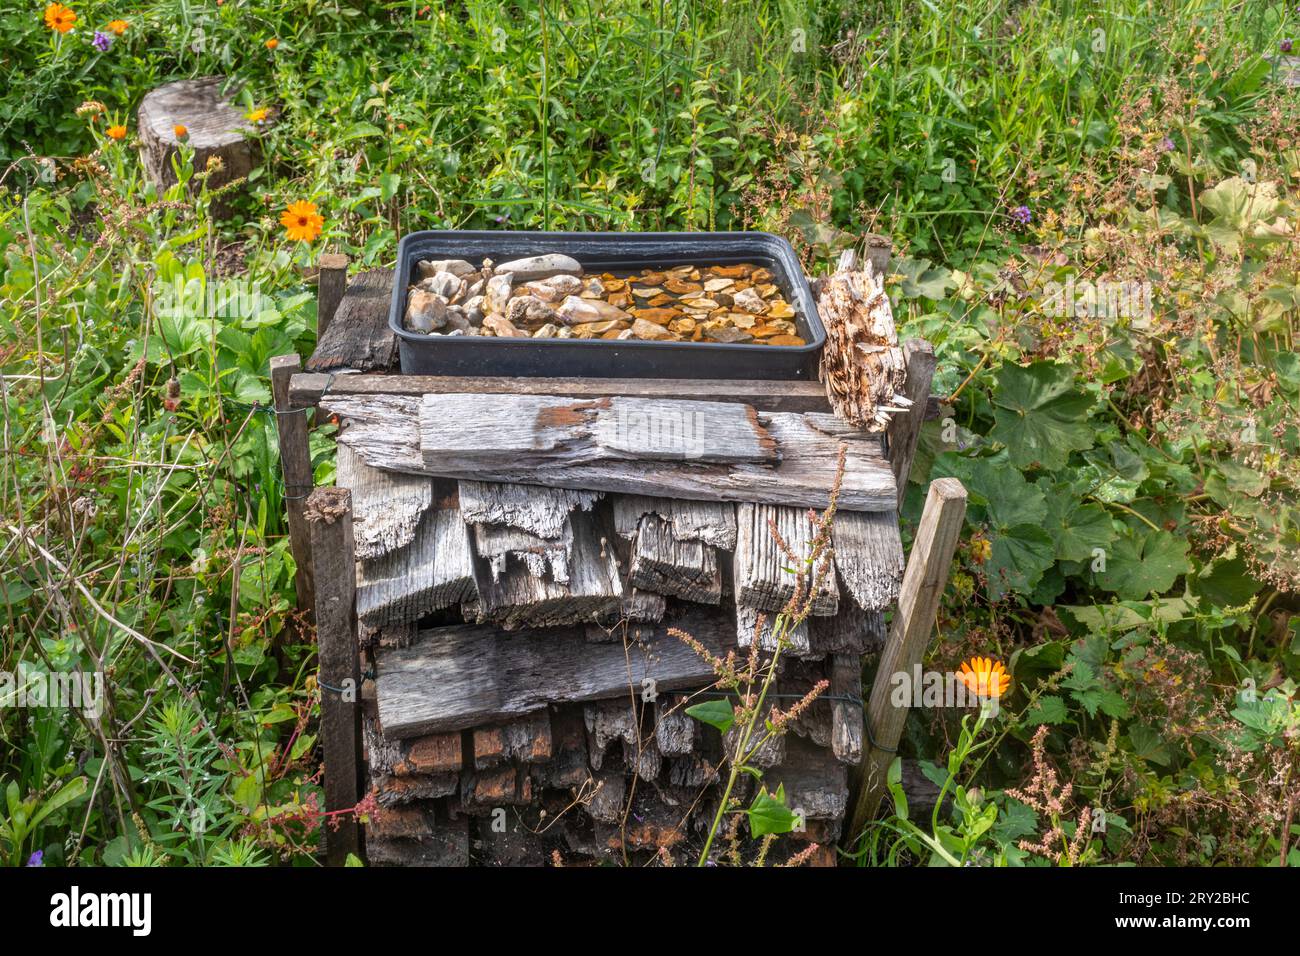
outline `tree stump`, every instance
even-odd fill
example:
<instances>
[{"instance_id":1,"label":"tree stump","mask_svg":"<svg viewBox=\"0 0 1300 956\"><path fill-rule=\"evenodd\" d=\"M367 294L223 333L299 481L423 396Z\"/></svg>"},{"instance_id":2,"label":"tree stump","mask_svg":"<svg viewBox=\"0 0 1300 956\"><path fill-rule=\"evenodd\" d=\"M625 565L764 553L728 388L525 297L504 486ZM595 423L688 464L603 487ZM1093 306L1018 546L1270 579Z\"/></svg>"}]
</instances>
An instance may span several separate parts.
<instances>
[{"instance_id":1,"label":"tree stump","mask_svg":"<svg viewBox=\"0 0 1300 956\"><path fill-rule=\"evenodd\" d=\"M138 111L138 128L143 147L142 159L147 174L160 192L178 182L171 160L180 145L174 128L184 126L187 132L186 143L194 149L193 164L196 176L205 172L210 156L220 158L223 167L207 180L210 190L247 176L253 168L257 143L247 137L252 125L243 112L233 104L231 96L222 93L225 77L213 76L197 79L176 81L157 88L145 96ZM228 215L231 208L228 194L213 201L212 210L217 217Z\"/></svg>"}]
</instances>

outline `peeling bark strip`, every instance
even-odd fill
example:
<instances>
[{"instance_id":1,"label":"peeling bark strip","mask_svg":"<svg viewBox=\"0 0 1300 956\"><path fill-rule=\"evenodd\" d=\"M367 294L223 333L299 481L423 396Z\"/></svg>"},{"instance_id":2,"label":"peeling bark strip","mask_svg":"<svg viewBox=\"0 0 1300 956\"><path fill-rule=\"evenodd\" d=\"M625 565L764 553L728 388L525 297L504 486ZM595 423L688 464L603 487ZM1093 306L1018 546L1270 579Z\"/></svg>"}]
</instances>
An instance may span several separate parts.
<instances>
[{"instance_id":1,"label":"peeling bark strip","mask_svg":"<svg viewBox=\"0 0 1300 956\"><path fill-rule=\"evenodd\" d=\"M460 506L465 520L471 524L506 525L544 539L560 538L564 534L569 514L575 509L590 510L603 493L475 481L463 479L460 483Z\"/></svg>"},{"instance_id":2,"label":"peeling bark strip","mask_svg":"<svg viewBox=\"0 0 1300 956\"><path fill-rule=\"evenodd\" d=\"M736 546L736 522L734 505L724 502L706 502L650 497L639 495L620 495L612 499L616 532L625 539L634 539L643 516L656 515L671 526L673 536L679 541L697 541L731 552Z\"/></svg>"},{"instance_id":3,"label":"peeling bark strip","mask_svg":"<svg viewBox=\"0 0 1300 956\"><path fill-rule=\"evenodd\" d=\"M797 581L790 558L780 548L770 530L769 522L773 524L795 557L802 560L810 555L814 532L806 510L770 505L741 504L737 509L738 539L734 560L734 590L737 604L770 612L780 611L794 595ZM834 615L838 609L839 598L834 562L823 578L811 612L815 615ZM816 569L807 568L807 583L810 587Z\"/></svg>"},{"instance_id":4,"label":"peeling bark strip","mask_svg":"<svg viewBox=\"0 0 1300 956\"><path fill-rule=\"evenodd\" d=\"M838 507L846 511L893 511L898 503L893 471L883 457L880 438L851 428L829 414L758 413L759 421L775 441L781 460L765 462L700 463L695 461L605 460L577 465L553 458L554 452L534 453L525 449L506 454L492 450L425 457L421 449L421 397L397 395L326 395L320 406L345 420L339 439L373 467L408 473L579 490L645 495L703 501L754 502L821 508L827 506L841 444L847 449L846 468ZM423 430L435 436L446 429L447 421L431 415ZM490 449L498 442L485 434L481 443ZM477 396L490 404L494 396Z\"/></svg>"},{"instance_id":5,"label":"peeling bark strip","mask_svg":"<svg viewBox=\"0 0 1300 956\"><path fill-rule=\"evenodd\" d=\"M612 398L584 400L554 396L506 395L490 396L464 393L422 397L420 444L426 462L437 463L445 459L490 464L513 463L518 455L527 455L530 462L579 465L611 460L687 461L712 463L771 462L777 457L775 445L749 406L728 403Z\"/></svg>"},{"instance_id":6,"label":"peeling bark strip","mask_svg":"<svg viewBox=\"0 0 1300 956\"><path fill-rule=\"evenodd\" d=\"M715 548L697 541L681 541L674 537L669 527L658 515L648 514L643 517L633 544L629 581L634 587L703 604L718 604L721 598L722 580Z\"/></svg>"},{"instance_id":7,"label":"peeling bark strip","mask_svg":"<svg viewBox=\"0 0 1300 956\"><path fill-rule=\"evenodd\" d=\"M911 406L895 400L905 382L905 359L898 342L889 300L883 289L883 279L868 265L865 271L840 270L824 281L817 309L828 334L821 358L820 377L825 385L827 397L837 414L853 425L879 431L888 426L892 410Z\"/></svg>"},{"instance_id":8,"label":"peeling bark strip","mask_svg":"<svg viewBox=\"0 0 1300 956\"><path fill-rule=\"evenodd\" d=\"M433 479L373 469L359 458L348 446L340 444L336 451L337 484L352 491L356 556L363 561L377 558L410 544L425 512L433 501Z\"/></svg>"},{"instance_id":9,"label":"peeling bark strip","mask_svg":"<svg viewBox=\"0 0 1300 956\"><path fill-rule=\"evenodd\" d=\"M842 512L835 516L832 528L832 540L839 580L860 608L869 612L890 608L896 600L903 575L904 559L897 518L891 513Z\"/></svg>"},{"instance_id":10,"label":"peeling bark strip","mask_svg":"<svg viewBox=\"0 0 1300 956\"><path fill-rule=\"evenodd\" d=\"M553 703L590 701L629 695L629 685L639 691L645 678L654 680L658 691L706 686L714 680L712 669L681 641L667 634L668 626L678 626L692 634L714 654L724 655L735 646L733 625L721 611L682 614L659 625L643 627L654 635L639 644L589 644L581 628L510 632L491 627L464 625L428 630L407 648L380 648L376 655L378 713L386 737L398 739L474 727L524 716Z\"/></svg>"},{"instance_id":11,"label":"peeling bark strip","mask_svg":"<svg viewBox=\"0 0 1300 956\"><path fill-rule=\"evenodd\" d=\"M376 559L359 563L356 603L359 621L370 627L412 623L432 612L461 603L475 593L475 580L467 527L454 506L426 510L410 545Z\"/></svg>"}]
</instances>

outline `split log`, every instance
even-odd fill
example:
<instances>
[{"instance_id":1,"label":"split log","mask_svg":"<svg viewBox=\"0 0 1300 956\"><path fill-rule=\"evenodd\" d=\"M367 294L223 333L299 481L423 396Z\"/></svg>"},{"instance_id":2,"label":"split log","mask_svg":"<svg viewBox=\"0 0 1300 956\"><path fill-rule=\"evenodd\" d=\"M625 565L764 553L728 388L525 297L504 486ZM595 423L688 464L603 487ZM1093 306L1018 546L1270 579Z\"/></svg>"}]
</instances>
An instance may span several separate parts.
<instances>
[{"instance_id":1,"label":"split log","mask_svg":"<svg viewBox=\"0 0 1300 956\"><path fill-rule=\"evenodd\" d=\"M679 540L667 523L655 513L643 516L632 546L632 557L629 572L629 581L636 588L704 604L717 604L721 601L722 585L716 549L697 540Z\"/></svg>"},{"instance_id":2,"label":"split log","mask_svg":"<svg viewBox=\"0 0 1300 956\"><path fill-rule=\"evenodd\" d=\"M778 462L701 463L697 461L604 461L570 466L546 460L534 461L526 451L519 451L506 463L497 452L436 457L428 461L421 449L422 398L396 395L325 395L320 407L345 419L340 438L373 467L410 473L574 489L653 495L705 501L744 501L824 508L828 503L841 445L846 449L846 468L839 501L840 510L891 511L897 507L897 491L891 469L884 460L879 438L849 427L832 415L757 413L758 423L774 441L782 459ZM440 423L432 419L425 421L424 433L439 431ZM431 439L443 448L452 443L445 437Z\"/></svg>"},{"instance_id":3,"label":"split log","mask_svg":"<svg viewBox=\"0 0 1300 956\"><path fill-rule=\"evenodd\" d=\"M897 597L904 566L904 560L897 515L891 512L840 512L834 516L831 534L839 582L862 610L879 611L892 607Z\"/></svg>"},{"instance_id":4,"label":"split log","mask_svg":"<svg viewBox=\"0 0 1300 956\"><path fill-rule=\"evenodd\" d=\"M629 540L634 538L643 518L648 515L655 515L671 526L672 535L679 541L697 541L728 551L734 550L736 543L736 524L735 507L731 503L695 501L634 495L620 495L612 497L615 529L620 536Z\"/></svg>"},{"instance_id":5,"label":"split log","mask_svg":"<svg viewBox=\"0 0 1300 956\"><path fill-rule=\"evenodd\" d=\"M797 579L790 556L779 545L771 530L772 525L794 556L802 562L811 555L814 528L805 509L764 504L741 504L737 510L738 535L733 570L734 592L737 604L764 611L777 612L783 609L795 594ZM821 580L811 608L814 615L834 615L838 609L839 598L833 559ZM813 584L816 570L808 567L805 572L806 587Z\"/></svg>"},{"instance_id":6,"label":"split log","mask_svg":"<svg viewBox=\"0 0 1300 956\"><path fill-rule=\"evenodd\" d=\"M735 646L734 624L725 613L701 609L682 612L656 626L643 626L648 639L638 644L590 644L580 628L511 632L495 627L466 625L432 629L422 633L409 647L376 649L377 708L386 736L401 738L467 728L512 719L556 703L593 701L641 690L643 679L653 680L658 692L708 685L715 679L711 667L679 640L666 633L669 627L679 627L694 636L712 653L723 656Z\"/></svg>"},{"instance_id":7,"label":"split log","mask_svg":"<svg viewBox=\"0 0 1300 956\"><path fill-rule=\"evenodd\" d=\"M207 190L212 191L246 178L252 171L258 152L255 140L248 138L253 125L233 102L233 93L222 93L227 80L220 75L196 79L175 81L156 88L144 96L138 111L138 126L142 149L142 166L160 193L178 182L172 162L179 149L176 127L184 127L186 145L194 149L193 168L196 176L204 173L213 159L219 161L220 167L207 178ZM211 210L218 219L228 217L232 210L229 195L215 198Z\"/></svg>"},{"instance_id":8,"label":"split log","mask_svg":"<svg viewBox=\"0 0 1300 956\"><path fill-rule=\"evenodd\" d=\"M465 521L475 525L504 525L543 539L557 539L565 532L569 514L576 509L590 510L602 493L527 485L508 484L463 480L460 484L460 505Z\"/></svg>"},{"instance_id":9,"label":"split log","mask_svg":"<svg viewBox=\"0 0 1300 956\"><path fill-rule=\"evenodd\" d=\"M891 410L905 406L895 398L903 387L905 379L905 358L898 344L891 307L883 286L883 276L878 276L868 263L864 270L841 269L824 281L818 304L818 312L826 329L826 343L821 355L820 377L825 386L828 400L838 415L850 424L880 432L889 425Z\"/></svg>"},{"instance_id":10,"label":"split log","mask_svg":"<svg viewBox=\"0 0 1300 956\"><path fill-rule=\"evenodd\" d=\"M315 351L306 364L307 372L327 372L341 370L353 370L361 372L390 370L397 361L397 344L395 334L388 323L392 286L392 271L388 269L371 269L354 276L336 310L333 319L319 337ZM333 378L327 376L320 382L325 392L329 391Z\"/></svg>"}]
</instances>

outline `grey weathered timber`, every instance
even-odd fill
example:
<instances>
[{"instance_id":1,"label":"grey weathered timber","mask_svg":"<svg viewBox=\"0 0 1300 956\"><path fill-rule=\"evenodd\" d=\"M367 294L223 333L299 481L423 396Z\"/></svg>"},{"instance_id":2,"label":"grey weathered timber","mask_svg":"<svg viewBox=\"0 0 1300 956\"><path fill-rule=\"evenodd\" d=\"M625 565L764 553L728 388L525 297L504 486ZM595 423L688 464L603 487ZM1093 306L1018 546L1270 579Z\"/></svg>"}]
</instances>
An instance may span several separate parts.
<instances>
[{"instance_id":1,"label":"grey weathered timber","mask_svg":"<svg viewBox=\"0 0 1300 956\"><path fill-rule=\"evenodd\" d=\"M433 503L435 479L423 476L414 476L372 468L359 458L347 445L338 444L336 456L336 483L352 492L356 554L361 561L378 558L409 545L413 539L425 513Z\"/></svg>"},{"instance_id":2,"label":"grey weathered timber","mask_svg":"<svg viewBox=\"0 0 1300 956\"><path fill-rule=\"evenodd\" d=\"M831 684L827 700L832 710L832 725L831 748L837 760L850 765L857 765L861 761L863 749L863 715L861 665L859 656L851 654L835 654L831 660Z\"/></svg>"},{"instance_id":3,"label":"grey weathered timber","mask_svg":"<svg viewBox=\"0 0 1300 956\"><path fill-rule=\"evenodd\" d=\"M765 773L763 783L773 793L779 785L784 787L787 806L806 820L843 818L848 801L848 769L843 763L827 759L824 751L813 743L795 735L787 735L786 754L782 763Z\"/></svg>"},{"instance_id":4,"label":"grey weathered timber","mask_svg":"<svg viewBox=\"0 0 1300 956\"><path fill-rule=\"evenodd\" d=\"M776 650L775 628L778 614L774 612L766 612L738 603L735 608L737 644L742 651L751 647L757 636L760 650L770 653ZM808 619L788 629L786 639L788 646L786 652L795 657L811 656Z\"/></svg>"},{"instance_id":5,"label":"grey weathered timber","mask_svg":"<svg viewBox=\"0 0 1300 956\"><path fill-rule=\"evenodd\" d=\"M832 541L839 581L860 608L871 611L883 610L892 606L897 596L904 567L904 560L897 516L889 512L845 512L836 513L832 526Z\"/></svg>"},{"instance_id":6,"label":"grey weathered timber","mask_svg":"<svg viewBox=\"0 0 1300 956\"><path fill-rule=\"evenodd\" d=\"M326 392L335 395L367 395L372 394L415 395L456 393L558 395L588 400L618 396L652 399L680 399L733 402L749 405L760 411L797 413L830 411L820 383L803 381L652 379L621 378L479 377L367 374L356 374L332 378L328 374L308 372L295 377L290 393L296 407L314 407ZM345 355L331 355L338 367L354 368ZM368 349L354 363L370 362ZM349 321L356 320L354 314L344 316Z\"/></svg>"},{"instance_id":7,"label":"grey weathered timber","mask_svg":"<svg viewBox=\"0 0 1300 956\"><path fill-rule=\"evenodd\" d=\"M698 541L728 551L734 550L736 543L736 522L734 505L728 502L694 501L638 495L619 495L612 498L615 528L619 535L628 539L634 538L644 515L656 515L671 526L672 533L678 541Z\"/></svg>"},{"instance_id":8,"label":"grey weathered timber","mask_svg":"<svg viewBox=\"0 0 1300 956\"><path fill-rule=\"evenodd\" d=\"M842 267L821 283L818 301L818 311L826 330L826 343L820 355L819 376L825 386L829 403L846 422L875 431L885 430L895 410L906 406L895 399L903 385L906 370L904 354L899 347L889 299L884 287L884 279L871 268L860 271Z\"/></svg>"},{"instance_id":9,"label":"grey weathered timber","mask_svg":"<svg viewBox=\"0 0 1300 956\"><path fill-rule=\"evenodd\" d=\"M634 753L641 736L637 710L632 706L630 692L625 692L611 699L594 701L585 705L584 714L591 768L598 771L602 769L607 751L612 743L621 742L625 753L630 746Z\"/></svg>"},{"instance_id":10,"label":"grey weathered timber","mask_svg":"<svg viewBox=\"0 0 1300 956\"><path fill-rule=\"evenodd\" d=\"M565 559L566 579L562 582L546 571L538 562L506 558L502 571L480 557L475 563L480 618L511 629L523 626L540 627L600 621L617 617L621 609L625 591L619 572L617 559L603 525L593 513L579 510L570 515L572 542Z\"/></svg>"},{"instance_id":11,"label":"grey weathered timber","mask_svg":"<svg viewBox=\"0 0 1300 956\"><path fill-rule=\"evenodd\" d=\"M629 580L634 587L665 595L705 604L717 604L721 601L722 583L716 549L697 540L679 540L667 523L655 513L642 516L639 529L633 541Z\"/></svg>"},{"instance_id":12,"label":"grey weathered timber","mask_svg":"<svg viewBox=\"0 0 1300 956\"><path fill-rule=\"evenodd\" d=\"M341 254L327 253L320 256L318 263L317 296L317 336L318 340L326 333L346 292L347 280L348 257Z\"/></svg>"},{"instance_id":13,"label":"grey weathered timber","mask_svg":"<svg viewBox=\"0 0 1300 956\"><path fill-rule=\"evenodd\" d=\"M810 650L810 656L817 657L841 653L859 656L878 651L883 645L885 637L884 613L880 611L864 611L853 602L842 602L838 613L832 616L813 616L808 618Z\"/></svg>"},{"instance_id":14,"label":"grey weathered timber","mask_svg":"<svg viewBox=\"0 0 1300 956\"><path fill-rule=\"evenodd\" d=\"M143 98L138 113L138 126L144 170L160 192L176 184L177 178L172 162L179 149L176 126L185 127L185 142L194 152L192 165L196 175L205 173L211 160L219 160L220 168L207 175L206 186L210 192L247 177L252 170L257 156L256 140L249 135L253 125L235 103L234 92L222 93L227 80L220 75L175 81L154 89ZM232 208L229 196L213 199L213 213L219 217L228 216Z\"/></svg>"},{"instance_id":15,"label":"grey weathered timber","mask_svg":"<svg viewBox=\"0 0 1300 956\"><path fill-rule=\"evenodd\" d=\"M906 378L903 394L913 403L906 412L894 415L887 430L887 444L898 495L898 506L900 510L906 495L908 481L922 426L926 416L926 405L936 365L936 361L932 346L925 340L916 339L905 342L903 349L906 366Z\"/></svg>"},{"instance_id":16,"label":"grey weathered timber","mask_svg":"<svg viewBox=\"0 0 1300 956\"><path fill-rule=\"evenodd\" d=\"M477 524L473 526L474 553L488 564L493 580L497 581L505 573L511 561L524 563L530 575L538 578L549 577L558 584L567 584L570 578L569 559L573 546L572 526L566 519L562 535L553 539L543 538L507 525Z\"/></svg>"},{"instance_id":17,"label":"grey weathered timber","mask_svg":"<svg viewBox=\"0 0 1300 956\"><path fill-rule=\"evenodd\" d=\"M964 487L955 478L943 478L932 481L901 587L898 607L881 655L867 710L868 749L854 776L855 799L851 825L845 834L852 843L861 833L869 818L874 814L886 789L886 777L906 720L908 707L894 705L892 674L907 673L920 664L932 633L937 610L947 579L964 518L967 496Z\"/></svg>"},{"instance_id":18,"label":"grey weathered timber","mask_svg":"<svg viewBox=\"0 0 1300 956\"><path fill-rule=\"evenodd\" d=\"M285 503L291 550L295 563L295 590L299 608L312 614L315 603L310 535L303 515L305 501L314 484L305 411L289 409L288 390L290 377L302 367L298 355L272 356L269 365L277 427L279 452L285 489Z\"/></svg>"},{"instance_id":19,"label":"grey weathered timber","mask_svg":"<svg viewBox=\"0 0 1300 956\"><path fill-rule=\"evenodd\" d=\"M360 673L355 614L355 579L350 492L340 488L318 488L307 499L306 515L310 529L316 588L315 610L321 695L321 739L324 752L326 811L345 811L355 807L361 798L360 771ZM362 854L361 833L355 817L343 814L338 827L325 830L327 862L331 865L343 865L349 854Z\"/></svg>"},{"instance_id":20,"label":"grey weathered timber","mask_svg":"<svg viewBox=\"0 0 1300 956\"><path fill-rule=\"evenodd\" d=\"M770 530L772 525L805 571L805 587L813 586L814 570L801 563L810 557L815 532L806 510L765 504L741 504L737 509L738 538L733 562L734 590L737 604L769 612L781 611L794 596L797 583L796 564L780 546ZM838 587L833 560L822 577L812 608L813 615L834 615L839 607Z\"/></svg>"},{"instance_id":21,"label":"grey weathered timber","mask_svg":"<svg viewBox=\"0 0 1300 956\"><path fill-rule=\"evenodd\" d=\"M751 407L733 403L615 398L584 400L558 396L456 394L423 396L420 444L425 461L433 466L465 469L510 466L522 457L530 464L562 467L631 460L730 463L773 462L778 452Z\"/></svg>"},{"instance_id":22,"label":"grey weathered timber","mask_svg":"<svg viewBox=\"0 0 1300 956\"><path fill-rule=\"evenodd\" d=\"M783 460L773 464L752 462L708 464L684 461L604 461L583 465L530 460L522 451L511 461L486 462L475 456L462 454L456 461L443 454L429 461L421 451L420 397L389 395L348 396L329 393L320 405L345 420L339 437L373 467L410 473L581 490L616 492L709 501L756 501L823 508L828 505L841 445L846 448L846 467L838 505L842 510L893 511L898 504L893 475L882 454L879 438L861 433L829 415L813 414L757 413L759 424L774 438Z\"/></svg>"},{"instance_id":23,"label":"grey weathered timber","mask_svg":"<svg viewBox=\"0 0 1300 956\"><path fill-rule=\"evenodd\" d=\"M377 649L376 662L378 711L386 736L401 738L484 725L529 714L552 703L582 702L629 695L629 687L641 692L643 678L653 679L659 691L703 686L714 681L713 669L680 640L666 633L670 626L682 627L713 653L723 656L735 646L734 625L721 612L700 610L642 628L652 632L642 644L589 644L581 627L511 632L489 626L461 625L424 631L409 647Z\"/></svg>"},{"instance_id":24,"label":"grey weathered timber","mask_svg":"<svg viewBox=\"0 0 1300 956\"><path fill-rule=\"evenodd\" d=\"M543 539L558 539L566 533L569 514L575 509L590 510L603 493L525 485L461 480L459 495L462 514L468 523L509 526Z\"/></svg>"},{"instance_id":25,"label":"grey weathered timber","mask_svg":"<svg viewBox=\"0 0 1300 956\"><path fill-rule=\"evenodd\" d=\"M664 756L681 756L690 753L694 750L697 721L685 713L686 706L691 706L685 699L677 695L661 695L655 703L656 717L655 733L658 749Z\"/></svg>"},{"instance_id":26,"label":"grey weathered timber","mask_svg":"<svg viewBox=\"0 0 1300 956\"><path fill-rule=\"evenodd\" d=\"M358 274L349 285L326 329L320 334L315 351L306 364L307 372L326 372L345 369L360 371L387 371L393 367L397 359L396 337L388 323L392 276L391 269L372 269ZM327 391L330 378L320 383Z\"/></svg>"},{"instance_id":27,"label":"grey weathered timber","mask_svg":"<svg viewBox=\"0 0 1300 956\"><path fill-rule=\"evenodd\" d=\"M412 540L408 545L374 559L361 562L358 570L357 611L359 619L370 628L416 622L432 612L459 604L475 594L475 577L468 529L454 505L445 501L443 506L430 507L423 515Z\"/></svg>"}]
</instances>

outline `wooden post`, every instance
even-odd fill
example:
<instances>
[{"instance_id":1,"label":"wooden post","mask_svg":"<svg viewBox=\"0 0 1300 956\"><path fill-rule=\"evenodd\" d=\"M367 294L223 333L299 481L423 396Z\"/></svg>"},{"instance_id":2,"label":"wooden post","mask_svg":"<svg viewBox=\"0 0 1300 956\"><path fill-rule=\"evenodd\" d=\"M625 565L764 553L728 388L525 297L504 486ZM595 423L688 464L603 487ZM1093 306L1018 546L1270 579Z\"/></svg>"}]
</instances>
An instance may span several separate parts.
<instances>
[{"instance_id":1,"label":"wooden post","mask_svg":"<svg viewBox=\"0 0 1300 956\"><path fill-rule=\"evenodd\" d=\"M317 629L319 683L321 690L321 738L324 755L325 811L350 810L361 800L359 744L361 711L360 672L355 604L356 578L351 493L347 488L324 487L315 489L306 500L305 517L310 530L316 598L315 612ZM327 864L343 866L349 854L361 855L361 829L354 816L343 815L337 830L331 825L324 830Z\"/></svg>"},{"instance_id":2,"label":"wooden post","mask_svg":"<svg viewBox=\"0 0 1300 956\"><path fill-rule=\"evenodd\" d=\"M331 323L346 290L348 259L347 255L328 253L320 256L317 295L317 342L323 336Z\"/></svg>"},{"instance_id":3,"label":"wooden post","mask_svg":"<svg viewBox=\"0 0 1300 956\"><path fill-rule=\"evenodd\" d=\"M906 368L905 395L913 403L907 411L893 416L887 430L889 456L898 490L898 506L901 511L906 494L908 479L925 417L936 361L932 346L926 340L914 339L904 343L904 355Z\"/></svg>"},{"instance_id":4,"label":"wooden post","mask_svg":"<svg viewBox=\"0 0 1300 956\"><path fill-rule=\"evenodd\" d=\"M930 637L964 519L967 495L961 483L953 478L939 478L930 485L923 514L902 581L898 606L880 659L866 713L867 751L861 763L854 769L851 784L852 823L845 832L850 847L854 844L884 795L886 778L905 724L909 707L893 705L891 698L894 691L892 676L897 673L910 674L921 662Z\"/></svg>"},{"instance_id":5,"label":"wooden post","mask_svg":"<svg viewBox=\"0 0 1300 956\"><path fill-rule=\"evenodd\" d=\"M304 517L305 500L313 486L313 475L310 456L306 410L291 408L289 396L289 383L292 376L302 368L298 355L282 355L270 358L270 370L279 441L279 450L285 487L285 499L291 551L296 564L295 587L299 609L312 615L315 607L310 538Z\"/></svg>"}]
</instances>

